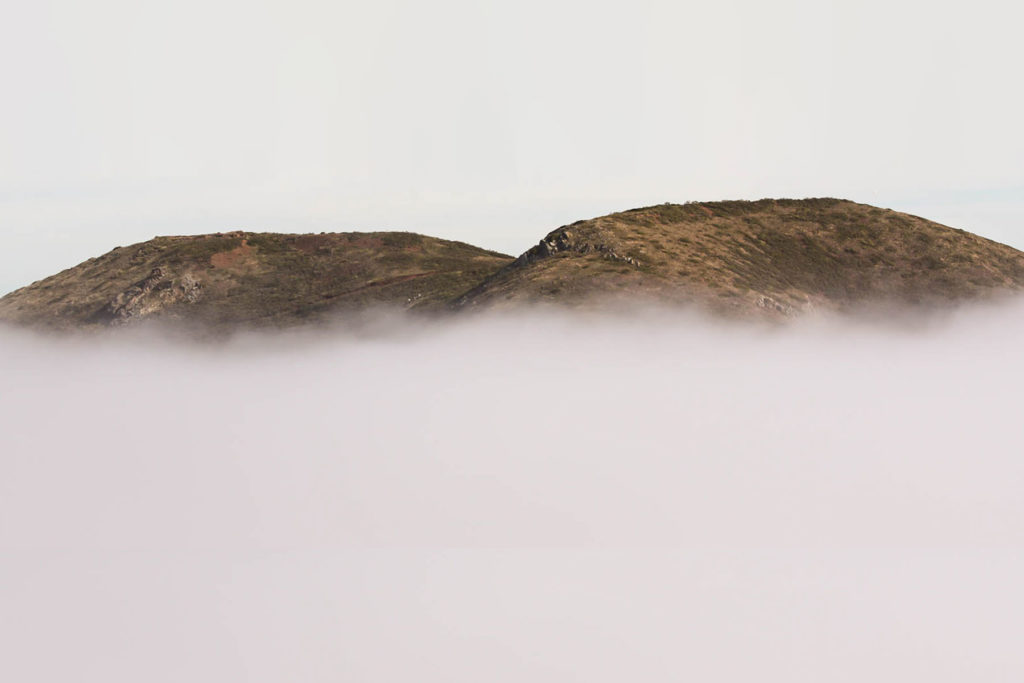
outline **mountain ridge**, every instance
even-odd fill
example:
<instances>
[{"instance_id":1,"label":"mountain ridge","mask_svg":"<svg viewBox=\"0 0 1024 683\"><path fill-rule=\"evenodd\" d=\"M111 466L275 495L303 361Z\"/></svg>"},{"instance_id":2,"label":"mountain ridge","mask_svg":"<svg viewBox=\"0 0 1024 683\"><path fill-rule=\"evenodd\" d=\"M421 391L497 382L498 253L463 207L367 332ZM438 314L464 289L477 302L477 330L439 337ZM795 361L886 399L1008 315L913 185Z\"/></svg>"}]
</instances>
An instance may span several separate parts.
<instances>
[{"instance_id":1,"label":"mountain ridge","mask_svg":"<svg viewBox=\"0 0 1024 683\"><path fill-rule=\"evenodd\" d=\"M587 306L596 300L694 305L721 314L761 314L789 316L818 309L846 312L869 306L944 305L1024 288L1024 253L994 241L912 215L834 198L668 203L619 212L562 226L454 302L455 308L505 306L557 300L564 304Z\"/></svg>"},{"instance_id":2,"label":"mountain ridge","mask_svg":"<svg viewBox=\"0 0 1024 683\"><path fill-rule=\"evenodd\" d=\"M59 329L119 326L150 319L228 330L313 324L378 307L426 313L513 309L550 305L574 308L604 308L642 304L686 306L729 317L782 319L820 311L846 313L866 308L942 307L1024 291L1024 254L1009 246L908 214L834 198L664 203L581 220L555 229L517 258L462 243L406 232L292 234L235 232L157 238L107 252L0 298L0 320L28 326Z\"/></svg>"}]
</instances>

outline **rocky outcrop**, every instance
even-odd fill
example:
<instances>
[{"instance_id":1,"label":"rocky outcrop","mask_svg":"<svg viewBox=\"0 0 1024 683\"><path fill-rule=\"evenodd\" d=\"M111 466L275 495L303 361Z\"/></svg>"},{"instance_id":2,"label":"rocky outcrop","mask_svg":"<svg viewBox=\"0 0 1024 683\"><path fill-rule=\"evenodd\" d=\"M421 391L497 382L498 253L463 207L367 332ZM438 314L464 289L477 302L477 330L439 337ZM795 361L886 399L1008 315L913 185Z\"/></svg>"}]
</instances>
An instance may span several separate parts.
<instances>
[{"instance_id":1,"label":"rocky outcrop","mask_svg":"<svg viewBox=\"0 0 1024 683\"><path fill-rule=\"evenodd\" d=\"M573 233L567 228L563 228L550 234L540 241L537 245L518 257L510 267L527 265L541 259L563 252L571 252L584 255L589 254L597 254L609 260L622 262L640 268L640 262L636 258L619 254L611 247L606 244L577 239Z\"/></svg>"},{"instance_id":2,"label":"rocky outcrop","mask_svg":"<svg viewBox=\"0 0 1024 683\"><path fill-rule=\"evenodd\" d=\"M167 270L163 267L155 267L147 277L135 283L99 310L94 317L93 321L113 325L125 324L135 318L152 313L174 303L195 303L201 298L202 286L199 280L187 273L176 280L169 278Z\"/></svg>"},{"instance_id":3,"label":"rocky outcrop","mask_svg":"<svg viewBox=\"0 0 1024 683\"><path fill-rule=\"evenodd\" d=\"M786 317L791 317L797 314L797 310L792 306L781 302L767 295L762 295L756 299L756 305L760 308L779 314Z\"/></svg>"}]
</instances>

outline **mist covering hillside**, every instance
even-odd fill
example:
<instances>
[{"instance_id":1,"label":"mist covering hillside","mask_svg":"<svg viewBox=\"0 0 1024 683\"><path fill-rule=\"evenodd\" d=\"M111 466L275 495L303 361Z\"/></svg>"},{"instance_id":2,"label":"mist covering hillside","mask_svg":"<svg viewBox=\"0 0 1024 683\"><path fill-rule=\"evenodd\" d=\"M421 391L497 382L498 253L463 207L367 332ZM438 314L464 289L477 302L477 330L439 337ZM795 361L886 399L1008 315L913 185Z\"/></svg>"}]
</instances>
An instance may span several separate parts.
<instances>
[{"instance_id":1,"label":"mist covering hillside","mask_svg":"<svg viewBox=\"0 0 1024 683\"><path fill-rule=\"evenodd\" d=\"M200 347L139 331L89 339L41 337L13 330L0 331L0 662L12 681L178 681L182 680L427 681L701 680L712 681L1016 680L1024 671L1019 639L1024 611L1024 509L1020 419L1024 307L1014 304L895 324L816 320L781 329L716 322L655 311L624 317L481 316L439 327L384 319L351 335L261 334Z\"/></svg>"}]
</instances>

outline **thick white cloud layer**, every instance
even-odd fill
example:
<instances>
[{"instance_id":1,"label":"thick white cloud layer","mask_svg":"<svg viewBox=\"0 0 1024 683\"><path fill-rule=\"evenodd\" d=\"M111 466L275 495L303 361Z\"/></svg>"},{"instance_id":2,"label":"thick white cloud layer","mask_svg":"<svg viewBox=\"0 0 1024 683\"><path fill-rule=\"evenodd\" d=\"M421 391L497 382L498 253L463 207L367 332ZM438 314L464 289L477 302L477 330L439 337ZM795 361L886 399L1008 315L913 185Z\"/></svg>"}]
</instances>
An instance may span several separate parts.
<instances>
[{"instance_id":1,"label":"thick white cloud layer","mask_svg":"<svg viewBox=\"0 0 1024 683\"><path fill-rule=\"evenodd\" d=\"M1020 454L1022 310L1018 305L899 326L816 323L782 331L652 315L633 319L483 318L435 329L388 326L371 335L252 337L205 349L148 335L116 339L52 340L9 331L0 337L0 679L23 681L323 680L538 681L704 680L709 681L1017 680L1024 672L1019 642L1024 615L1024 460Z\"/></svg>"}]
</instances>

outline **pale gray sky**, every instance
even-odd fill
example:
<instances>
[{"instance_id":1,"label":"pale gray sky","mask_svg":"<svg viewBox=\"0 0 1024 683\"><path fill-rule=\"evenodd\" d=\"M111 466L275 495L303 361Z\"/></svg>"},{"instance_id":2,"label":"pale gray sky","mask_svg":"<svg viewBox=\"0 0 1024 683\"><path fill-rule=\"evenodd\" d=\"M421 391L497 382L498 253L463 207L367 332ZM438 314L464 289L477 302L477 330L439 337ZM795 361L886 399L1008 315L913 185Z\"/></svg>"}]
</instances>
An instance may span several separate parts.
<instances>
[{"instance_id":1,"label":"pale gray sky","mask_svg":"<svg viewBox=\"0 0 1024 683\"><path fill-rule=\"evenodd\" d=\"M285 231L409 229L510 252L521 252L553 227L573 220L655 202L775 196L838 196L905 210L1024 247L1024 96L1017 85L1024 49L1017 36L1022 11L1004 0L961 2L854 2L722 0L697 4L654 0L613 3L555 0L490 3L475 1L182 0L177 2L43 0L31 3L4 1L0 35L0 292L10 290L116 246L163 235L238 229Z\"/></svg>"}]
</instances>

